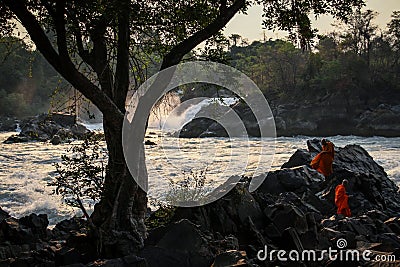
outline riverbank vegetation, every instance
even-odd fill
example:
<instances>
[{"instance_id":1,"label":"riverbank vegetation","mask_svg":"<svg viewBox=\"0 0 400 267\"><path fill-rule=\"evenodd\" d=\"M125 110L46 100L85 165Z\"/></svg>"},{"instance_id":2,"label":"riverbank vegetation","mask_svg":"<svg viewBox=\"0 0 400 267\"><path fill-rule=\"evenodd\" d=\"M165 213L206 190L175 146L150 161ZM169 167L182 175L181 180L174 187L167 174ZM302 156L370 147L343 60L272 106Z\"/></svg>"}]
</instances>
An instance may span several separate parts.
<instances>
[{"instance_id":1,"label":"riverbank vegetation","mask_svg":"<svg viewBox=\"0 0 400 267\"><path fill-rule=\"evenodd\" d=\"M250 77L269 98L281 102L291 99L310 99L339 92L361 96L367 102L381 101L386 103L395 100L400 91L400 11L394 11L386 28L380 28L374 24L374 19L377 15L375 11L367 10L353 15L347 23L337 22L338 30L324 35L318 35L313 41L311 49L305 51L298 45L297 40L289 37L284 39L255 41L250 44L246 39L237 34L226 37L220 36L214 39L214 44L209 42L206 50L202 51L202 56L209 59L220 60L242 71ZM48 111L54 96L66 87L66 83L37 50L33 50L24 42L16 37L2 37L0 43L0 116L17 117L29 116ZM156 71L157 58L148 61L148 76ZM191 91L186 94L204 94L204 90L196 92Z\"/></svg>"}]
</instances>

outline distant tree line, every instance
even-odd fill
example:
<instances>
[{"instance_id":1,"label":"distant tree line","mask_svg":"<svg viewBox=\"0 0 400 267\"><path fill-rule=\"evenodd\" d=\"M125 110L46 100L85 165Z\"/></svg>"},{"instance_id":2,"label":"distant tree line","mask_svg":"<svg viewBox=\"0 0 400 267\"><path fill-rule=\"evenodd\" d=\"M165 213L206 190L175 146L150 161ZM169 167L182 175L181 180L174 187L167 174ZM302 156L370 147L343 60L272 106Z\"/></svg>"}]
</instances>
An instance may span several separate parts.
<instances>
[{"instance_id":1,"label":"distant tree line","mask_svg":"<svg viewBox=\"0 0 400 267\"><path fill-rule=\"evenodd\" d=\"M371 100L376 100L376 96L395 101L400 92L400 11L394 11L386 29L380 29L372 22L378 13L370 10L354 13L347 22L337 24L338 31L325 35L319 35L313 49L306 51L298 46L295 39L255 41L249 45L247 40L237 34L233 34L227 38L221 35L212 42L218 49L205 49L206 59L222 61L246 73L270 99L278 99L282 102L300 97L304 99L319 97L332 94L349 92L362 98L366 103ZM63 97L58 95L67 84L47 62L39 52L29 48L25 42L15 37L2 37L0 41L0 116L19 117L29 116L48 111L54 100L65 101ZM203 90L194 91L190 88L185 92L184 96L204 94ZM148 75L154 74L153 68ZM208 94L213 95L212 90Z\"/></svg>"},{"instance_id":2,"label":"distant tree line","mask_svg":"<svg viewBox=\"0 0 400 267\"><path fill-rule=\"evenodd\" d=\"M265 94L283 101L290 99L310 99L332 94L351 93L363 99L367 105L369 101L375 101L377 96L386 98L385 101L396 100L393 96L398 96L400 92L400 11L393 12L391 19L385 30L380 29L374 25L373 21L377 13L370 10L357 12L345 23L337 24L339 31L318 37L313 49L306 51L297 47L292 40L274 40L256 41L249 45L237 45L241 36L231 36L231 46L228 54L229 64L247 74L260 88Z\"/></svg>"},{"instance_id":3,"label":"distant tree line","mask_svg":"<svg viewBox=\"0 0 400 267\"><path fill-rule=\"evenodd\" d=\"M0 39L0 116L17 117L23 117L37 114L43 112L48 112L52 94L59 88L66 85L61 78L47 62L38 51L29 48L25 42L15 37L4 37Z\"/></svg>"}]
</instances>

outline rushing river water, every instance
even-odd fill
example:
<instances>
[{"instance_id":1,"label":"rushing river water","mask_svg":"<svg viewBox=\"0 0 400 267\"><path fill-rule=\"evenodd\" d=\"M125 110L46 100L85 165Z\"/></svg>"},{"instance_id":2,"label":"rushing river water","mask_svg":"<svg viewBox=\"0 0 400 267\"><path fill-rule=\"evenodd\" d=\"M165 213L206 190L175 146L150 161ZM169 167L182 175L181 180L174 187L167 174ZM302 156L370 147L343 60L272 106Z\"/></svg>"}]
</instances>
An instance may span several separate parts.
<instances>
[{"instance_id":1,"label":"rushing river water","mask_svg":"<svg viewBox=\"0 0 400 267\"><path fill-rule=\"evenodd\" d=\"M251 154L257 154L257 148L261 145L259 139L255 138L251 139L247 142L240 139L230 141L224 138L186 139L181 139L165 136L161 137L159 133L154 133L150 132L147 138L160 145L146 147L146 158L149 175L150 196L161 199L168 188L170 179L177 179L190 170L201 170L207 167L207 179L217 181L228 178L229 174L251 174L257 166L257 161ZM13 133L0 133L0 206L14 216L18 217L33 213L47 213L51 224L76 214L78 211L64 204L60 196L52 195L53 188L46 185L55 175L55 168L53 164L60 161L60 157L73 144L66 144L54 146L49 143L39 143L3 144L4 140ZM383 166L390 178L400 184L400 138L337 136L329 138L337 146L342 147L348 144L358 144L365 148L378 163ZM275 142L275 153L271 167L272 170L279 168L298 148L306 148L306 141L309 137L299 136L297 137L278 137ZM242 152L247 147L251 148L248 165L246 169L241 168L235 169L235 162L243 157ZM231 169L225 172L226 168Z\"/></svg>"}]
</instances>

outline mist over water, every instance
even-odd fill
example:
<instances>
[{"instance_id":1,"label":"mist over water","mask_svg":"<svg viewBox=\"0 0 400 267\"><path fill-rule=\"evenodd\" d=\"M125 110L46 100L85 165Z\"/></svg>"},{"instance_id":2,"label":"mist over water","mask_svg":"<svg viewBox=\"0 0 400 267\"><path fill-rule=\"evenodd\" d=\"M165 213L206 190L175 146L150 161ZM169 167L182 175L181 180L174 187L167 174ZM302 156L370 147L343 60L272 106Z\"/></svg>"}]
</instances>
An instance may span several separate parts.
<instances>
[{"instance_id":1,"label":"mist over water","mask_svg":"<svg viewBox=\"0 0 400 267\"><path fill-rule=\"evenodd\" d=\"M196 101L189 101L181 103L179 97L175 96L168 102L161 103L159 107L153 110L153 112L150 116L149 123L149 127L152 128L163 129L163 131L176 131L189 122L199 113L201 109L209 105L231 106L231 105L235 104L238 100L232 97L228 98L205 98L207 99L200 98Z\"/></svg>"}]
</instances>

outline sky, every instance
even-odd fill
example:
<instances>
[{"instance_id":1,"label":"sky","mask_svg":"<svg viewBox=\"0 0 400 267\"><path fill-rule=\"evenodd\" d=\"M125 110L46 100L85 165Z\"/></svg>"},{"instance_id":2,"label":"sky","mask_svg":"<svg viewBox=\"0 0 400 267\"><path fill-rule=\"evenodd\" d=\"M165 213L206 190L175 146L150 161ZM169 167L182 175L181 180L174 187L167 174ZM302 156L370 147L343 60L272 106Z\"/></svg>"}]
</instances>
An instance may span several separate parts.
<instances>
[{"instance_id":1,"label":"sky","mask_svg":"<svg viewBox=\"0 0 400 267\"><path fill-rule=\"evenodd\" d=\"M237 14L228 24L224 31L225 35L238 34L250 41L259 40L263 40L263 31L265 32L267 38L283 38L287 35L283 32L277 32L267 31L262 28L262 6L254 6L248 9L247 15L241 14ZM400 10L400 0L367 0L366 5L363 10L371 9L379 13L375 21L376 24L382 29L386 28L386 24L390 21L390 17L393 11ZM320 17L318 20L314 22L313 26L318 29L320 34L331 32L334 28L330 25L335 21L330 17L325 15Z\"/></svg>"}]
</instances>

